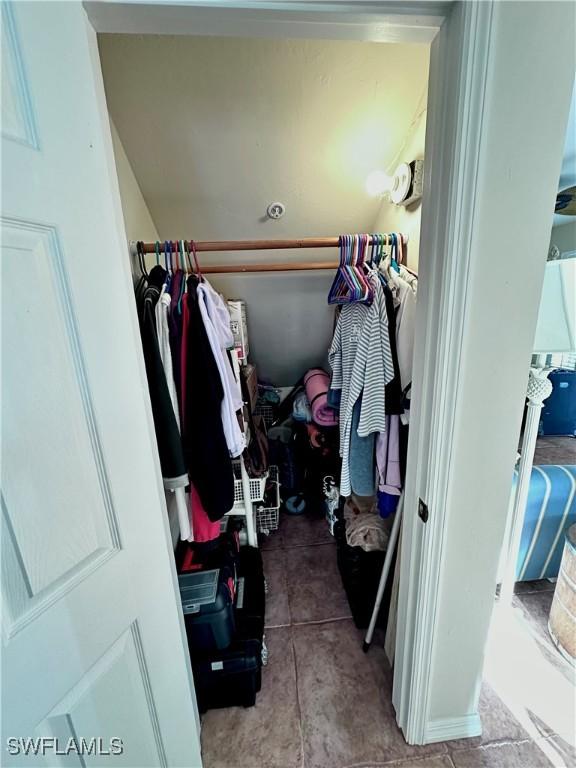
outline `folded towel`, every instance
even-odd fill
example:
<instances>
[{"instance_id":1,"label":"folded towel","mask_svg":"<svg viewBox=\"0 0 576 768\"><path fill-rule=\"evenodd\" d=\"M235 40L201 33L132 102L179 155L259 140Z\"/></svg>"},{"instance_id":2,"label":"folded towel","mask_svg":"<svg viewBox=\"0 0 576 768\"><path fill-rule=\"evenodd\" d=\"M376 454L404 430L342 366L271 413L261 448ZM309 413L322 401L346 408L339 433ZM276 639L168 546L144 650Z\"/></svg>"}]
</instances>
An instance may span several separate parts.
<instances>
[{"instance_id":1,"label":"folded towel","mask_svg":"<svg viewBox=\"0 0 576 768\"><path fill-rule=\"evenodd\" d=\"M330 381L328 374L323 370L319 368L315 368L309 370L304 377L304 385L306 393L311 409L313 421L319 426L329 427L337 425L338 421L337 413L327 404L327 397Z\"/></svg>"},{"instance_id":2,"label":"folded towel","mask_svg":"<svg viewBox=\"0 0 576 768\"><path fill-rule=\"evenodd\" d=\"M346 540L349 546L358 546L367 552L374 551L386 551L389 536L384 522L375 510L373 505L361 512L357 506L353 497L348 497L343 508L346 530Z\"/></svg>"}]
</instances>

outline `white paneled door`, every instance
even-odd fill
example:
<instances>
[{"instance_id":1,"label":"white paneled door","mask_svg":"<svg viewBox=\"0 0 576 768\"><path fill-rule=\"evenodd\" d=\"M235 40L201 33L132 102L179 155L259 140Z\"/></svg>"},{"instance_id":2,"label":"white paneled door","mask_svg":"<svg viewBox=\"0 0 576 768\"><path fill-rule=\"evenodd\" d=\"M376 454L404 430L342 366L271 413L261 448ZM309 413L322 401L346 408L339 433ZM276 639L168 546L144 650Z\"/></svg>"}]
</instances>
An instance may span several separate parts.
<instances>
[{"instance_id":1,"label":"white paneled door","mask_svg":"<svg viewBox=\"0 0 576 768\"><path fill-rule=\"evenodd\" d=\"M167 522L146 389L95 36L80 3L2 3L2 394L2 595L3 599L2 708L1 765L200 766L199 726L171 556Z\"/></svg>"}]
</instances>

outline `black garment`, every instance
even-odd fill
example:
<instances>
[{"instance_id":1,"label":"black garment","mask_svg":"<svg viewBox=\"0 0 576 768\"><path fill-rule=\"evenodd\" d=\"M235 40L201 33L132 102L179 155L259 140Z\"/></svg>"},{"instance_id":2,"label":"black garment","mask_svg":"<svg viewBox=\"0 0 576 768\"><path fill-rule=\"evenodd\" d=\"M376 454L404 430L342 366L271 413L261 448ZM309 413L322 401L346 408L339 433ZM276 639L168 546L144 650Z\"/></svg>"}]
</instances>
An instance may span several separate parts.
<instances>
[{"instance_id":1,"label":"black garment","mask_svg":"<svg viewBox=\"0 0 576 768\"><path fill-rule=\"evenodd\" d=\"M171 302L170 311L168 317L169 341L171 350L173 373L179 410L180 423L183 423L182 402L181 352L182 340L182 305L179 301L182 287L185 280L184 274L182 270L177 270L173 276L170 286L171 298ZM185 301L185 296L183 296L181 301Z\"/></svg>"},{"instance_id":2,"label":"black garment","mask_svg":"<svg viewBox=\"0 0 576 768\"><path fill-rule=\"evenodd\" d=\"M225 515L232 508L234 501L234 474L224 432L221 415L221 406L224 394L220 377L200 311L196 289L198 280L191 275L187 281L188 289L185 299L188 303L189 321L187 336L186 368L185 419L184 431L186 459L190 477L199 495L206 512L211 521L216 521Z\"/></svg>"},{"instance_id":3,"label":"black garment","mask_svg":"<svg viewBox=\"0 0 576 768\"><path fill-rule=\"evenodd\" d=\"M385 413L388 415L399 415L404 413L403 400L404 400L402 391L398 359L396 337L396 312L391 291L386 284L383 288L388 325L390 346L393 363L394 375L393 379L385 386Z\"/></svg>"},{"instance_id":4,"label":"black garment","mask_svg":"<svg viewBox=\"0 0 576 768\"><path fill-rule=\"evenodd\" d=\"M154 423L158 446L161 468L165 487L171 489L188 485L188 478L179 428L176 420L159 349L155 317L155 307L167 274L163 268L157 265L150 272L146 289L140 293L138 310L142 343Z\"/></svg>"}]
</instances>

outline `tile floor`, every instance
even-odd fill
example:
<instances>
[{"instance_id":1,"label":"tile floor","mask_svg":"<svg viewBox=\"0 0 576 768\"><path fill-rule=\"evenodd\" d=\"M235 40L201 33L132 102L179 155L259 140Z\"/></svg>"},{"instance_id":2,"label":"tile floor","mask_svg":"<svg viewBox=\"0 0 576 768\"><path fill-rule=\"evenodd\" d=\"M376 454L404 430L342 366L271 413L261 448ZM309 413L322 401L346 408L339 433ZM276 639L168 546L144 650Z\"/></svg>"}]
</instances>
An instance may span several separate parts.
<instances>
[{"instance_id":1,"label":"tile floor","mask_svg":"<svg viewBox=\"0 0 576 768\"><path fill-rule=\"evenodd\" d=\"M261 543L268 584L266 634L271 659L263 672L263 684L255 707L208 711L202 718L202 741L204 768L373 768L384 765L399 768L538 768L575 766L574 733L574 682L570 668L558 655L546 636L546 622L554 587L547 581L518 586L511 620L521 639L508 649L510 638L518 640L505 622L495 623L480 706L484 732L480 738L414 747L406 744L396 724L391 699L392 674L380 643L376 639L368 655L361 651L363 633L353 625L337 567L335 545L323 520L282 516L280 530ZM518 642L527 644L526 656L518 652ZM522 686L518 697L518 680L513 678L514 671L521 676ZM546 685L552 677L557 688ZM509 663L512 655L518 665Z\"/></svg>"}]
</instances>

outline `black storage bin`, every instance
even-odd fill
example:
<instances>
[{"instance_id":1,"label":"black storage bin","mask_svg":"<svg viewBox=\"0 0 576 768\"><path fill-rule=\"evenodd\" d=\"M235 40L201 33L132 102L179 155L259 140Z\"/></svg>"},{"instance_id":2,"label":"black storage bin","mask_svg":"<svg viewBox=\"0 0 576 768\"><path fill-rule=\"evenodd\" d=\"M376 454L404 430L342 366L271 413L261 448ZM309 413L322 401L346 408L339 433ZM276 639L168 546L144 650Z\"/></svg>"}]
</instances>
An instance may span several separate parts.
<instances>
[{"instance_id":1,"label":"black storage bin","mask_svg":"<svg viewBox=\"0 0 576 768\"><path fill-rule=\"evenodd\" d=\"M193 659L193 672L199 711L204 712L208 709L235 706L249 707L255 704L257 692L261 689L261 663L262 643L256 639L235 641L232 646L219 654L212 654L208 657Z\"/></svg>"},{"instance_id":2,"label":"black storage bin","mask_svg":"<svg viewBox=\"0 0 576 768\"><path fill-rule=\"evenodd\" d=\"M265 582L262 558L260 550L253 547L243 547L240 551L240 555L238 567L238 586L236 604L236 617L239 630L242 621L247 618L253 621L256 628L256 636L262 638L264 631L265 609Z\"/></svg>"},{"instance_id":3,"label":"black storage bin","mask_svg":"<svg viewBox=\"0 0 576 768\"><path fill-rule=\"evenodd\" d=\"M187 572L179 574L179 586L189 647L192 655L197 651L209 651L227 648L233 640L236 628L232 594L229 583L230 577L226 569L214 569L200 572Z\"/></svg>"},{"instance_id":4,"label":"black storage bin","mask_svg":"<svg viewBox=\"0 0 576 768\"><path fill-rule=\"evenodd\" d=\"M238 563L238 585L235 609L236 630L234 639L229 648L216 652L194 653L191 648L192 666L199 709L202 713L208 709L235 706L249 707L255 704L257 691L261 688L265 602L265 587L261 552L257 548L243 547L240 551Z\"/></svg>"}]
</instances>

